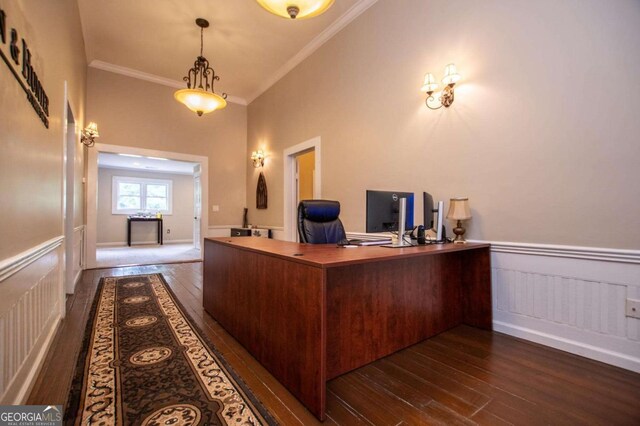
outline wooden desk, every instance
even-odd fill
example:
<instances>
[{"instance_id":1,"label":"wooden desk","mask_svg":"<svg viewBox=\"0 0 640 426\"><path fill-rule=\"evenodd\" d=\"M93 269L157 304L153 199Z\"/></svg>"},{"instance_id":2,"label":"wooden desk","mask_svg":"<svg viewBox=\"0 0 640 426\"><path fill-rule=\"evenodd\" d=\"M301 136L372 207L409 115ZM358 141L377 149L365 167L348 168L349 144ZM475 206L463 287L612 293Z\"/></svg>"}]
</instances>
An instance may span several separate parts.
<instances>
[{"instance_id":1,"label":"wooden desk","mask_svg":"<svg viewBox=\"0 0 640 426\"><path fill-rule=\"evenodd\" d=\"M163 219L155 217L137 217L133 216L127 218L127 242L128 246L131 246L131 226L132 222L157 222L157 240L158 244L163 245Z\"/></svg>"},{"instance_id":2,"label":"wooden desk","mask_svg":"<svg viewBox=\"0 0 640 426\"><path fill-rule=\"evenodd\" d=\"M204 308L319 419L325 420L326 381L463 323L491 330L492 322L489 244L439 245L394 249L376 247L340 248L334 245L308 245L258 238L238 238L205 239L203 299Z\"/></svg>"}]
</instances>

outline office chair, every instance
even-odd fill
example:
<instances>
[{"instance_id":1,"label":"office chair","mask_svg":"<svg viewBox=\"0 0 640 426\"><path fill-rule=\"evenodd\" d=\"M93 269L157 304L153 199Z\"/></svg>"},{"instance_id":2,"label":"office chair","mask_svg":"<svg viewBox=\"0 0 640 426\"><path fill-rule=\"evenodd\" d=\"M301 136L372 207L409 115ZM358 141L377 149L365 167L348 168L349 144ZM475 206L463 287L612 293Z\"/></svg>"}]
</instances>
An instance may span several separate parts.
<instances>
[{"instance_id":1,"label":"office chair","mask_svg":"<svg viewBox=\"0 0 640 426\"><path fill-rule=\"evenodd\" d=\"M300 242L304 243L317 244L337 243L347 237L342 223L339 218L340 208L340 203L336 201L324 200L302 200L298 206L298 231Z\"/></svg>"}]
</instances>

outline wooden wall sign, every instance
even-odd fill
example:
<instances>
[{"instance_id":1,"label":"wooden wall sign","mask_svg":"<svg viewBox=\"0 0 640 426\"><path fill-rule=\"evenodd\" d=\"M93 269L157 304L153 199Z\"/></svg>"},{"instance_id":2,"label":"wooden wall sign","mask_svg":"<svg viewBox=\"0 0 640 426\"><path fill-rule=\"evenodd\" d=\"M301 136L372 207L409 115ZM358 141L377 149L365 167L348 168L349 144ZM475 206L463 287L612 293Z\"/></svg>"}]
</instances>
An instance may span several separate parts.
<instances>
[{"instance_id":1,"label":"wooden wall sign","mask_svg":"<svg viewBox=\"0 0 640 426\"><path fill-rule=\"evenodd\" d=\"M263 173L261 172L258 179L256 197L256 209L267 209L267 204L268 198L266 181Z\"/></svg>"},{"instance_id":2,"label":"wooden wall sign","mask_svg":"<svg viewBox=\"0 0 640 426\"><path fill-rule=\"evenodd\" d=\"M43 123L46 128L49 128L49 99L31 63L31 53L25 40L19 36L18 31L14 28L8 31L6 12L0 8L0 55L7 66L26 94L29 102ZM21 72L18 71L21 65Z\"/></svg>"}]
</instances>

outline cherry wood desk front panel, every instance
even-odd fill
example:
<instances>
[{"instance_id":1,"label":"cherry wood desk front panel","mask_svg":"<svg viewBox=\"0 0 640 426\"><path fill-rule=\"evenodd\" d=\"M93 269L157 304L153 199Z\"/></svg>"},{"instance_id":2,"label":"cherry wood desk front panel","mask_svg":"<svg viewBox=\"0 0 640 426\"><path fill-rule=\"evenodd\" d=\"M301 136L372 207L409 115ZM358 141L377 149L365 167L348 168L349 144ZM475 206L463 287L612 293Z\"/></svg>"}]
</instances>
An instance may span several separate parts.
<instances>
[{"instance_id":1,"label":"cherry wood desk front panel","mask_svg":"<svg viewBox=\"0 0 640 426\"><path fill-rule=\"evenodd\" d=\"M323 269L251 251L242 250L205 239L203 282L203 307L217 321L318 418L324 419L326 384L325 290ZM237 237L246 240L263 240L259 238Z\"/></svg>"},{"instance_id":2,"label":"cherry wood desk front panel","mask_svg":"<svg viewBox=\"0 0 640 426\"><path fill-rule=\"evenodd\" d=\"M490 269L490 256L488 247L471 250L443 253L433 256L411 257L331 268L327 270L327 380L331 379L454 327L463 323L490 330L492 326Z\"/></svg>"},{"instance_id":3,"label":"cherry wood desk front panel","mask_svg":"<svg viewBox=\"0 0 640 426\"><path fill-rule=\"evenodd\" d=\"M462 323L491 329L491 303L489 246L476 244L436 246L395 249L377 247L339 248L334 245L309 245L262 239L234 238L205 239L203 303L206 310L282 383L322 421L325 417L326 381L332 378L432 336Z\"/></svg>"}]
</instances>

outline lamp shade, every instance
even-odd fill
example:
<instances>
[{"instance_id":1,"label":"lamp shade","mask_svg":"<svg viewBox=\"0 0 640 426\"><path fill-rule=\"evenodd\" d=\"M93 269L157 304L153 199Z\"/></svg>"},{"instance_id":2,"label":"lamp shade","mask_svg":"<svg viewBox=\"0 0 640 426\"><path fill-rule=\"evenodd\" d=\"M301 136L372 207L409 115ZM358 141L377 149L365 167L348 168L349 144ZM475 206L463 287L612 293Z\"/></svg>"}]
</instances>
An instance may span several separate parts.
<instances>
[{"instance_id":1,"label":"lamp shade","mask_svg":"<svg viewBox=\"0 0 640 426\"><path fill-rule=\"evenodd\" d=\"M98 131L97 124L94 122L90 122L88 126L85 128L85 132L86 134L94 137L95 138L99 137L99 133Z\"/></svg>"},{"instance_id":2,"label":"lamp shade","mask_svg":"<svg viewBox=\"0 0 640 426\"><path fill-rule=\"evenodd\" d=\"M438 85L435 80L435 78L432 73L427 73L424 78L424 82L422 87L421 90L425 92L431 92L435 91L438 87Z\"/></svg>"},{"instance_id":3,"label":"lamp shade","mask_svg":"<svg viewBox=\"0 0 640 426\"><path fill-rule=\"evenodd\" d=\"M461 76L457 73L457 70L455 64L451 63L452 64L448 64L445 68L445 74L443 78L442 83L447 85L456 83L460 80Z\"/></svg>"},{"instance_id":4,"label":"lamp shade","mask_svg":"<svg viewBox=\"0 0 640 426\"><path fill-rule=\"evenodd\" d=\"M334 0L256 0L266 10L278 16L293 19L303 19L317 16L325 12L334 2Z\"/></svg>"},{"instance_id":5,"label":"lamp shade","mask_svg":"<svg viewBox=\"0 0 640 426\"><path fill-rule=\"evenodd\" d=\"M471 214L469 206L468 198L451 198L449 208L447 215L447 219L458 220L466 220L471 218Z\"/></svg>"},{"instance_id":6,"label":"lamp shade","mask_svg":"<svg viewBox=\"0 0 640 426\"><path fill-rule=\"evenodd\" d=\"M209 113L226 107L227 103L223 97L214 93L208 92L202 89L198 88L196 89L182 89L175 92L174 96L177 101L182 103L200 116L204 113Z\"/></svg>"}]
</instances>

